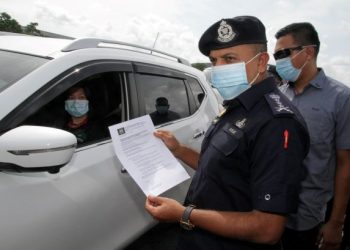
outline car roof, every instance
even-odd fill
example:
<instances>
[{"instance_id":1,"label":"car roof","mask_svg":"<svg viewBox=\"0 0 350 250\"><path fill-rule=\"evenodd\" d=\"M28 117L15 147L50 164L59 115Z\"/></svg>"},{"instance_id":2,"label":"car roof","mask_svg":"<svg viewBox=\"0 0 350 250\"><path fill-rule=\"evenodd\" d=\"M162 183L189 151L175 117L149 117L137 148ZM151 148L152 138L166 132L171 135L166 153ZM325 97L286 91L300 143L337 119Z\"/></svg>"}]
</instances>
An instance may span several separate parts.
<instances>
[{"instance_id":1,"label":"car roof","mask_svg":"<svg viewBox=\"0 0 350 250\"><path fill-rule=\"evenodd\" d=\"M52 57L63 48L72 42L72 40L66 39L48 38L44 37L28 36L18 36L14 35L14 36L8 35L10 36L4 35L6 36L0 36L0 49L12 51L29 54L35 55L43 57Z\"/></svg>"},{"instance_id":2,"label":"car roof","mask_svg":"<svg viewBox=\"0 0 350 250\"><path fill-rule=\"evenodd\" d=\"M189 66L191 65L187 60L177 56L172 55L162 51L134 44L117 41L94 38L83 38L72 40L68 39L52 38L33 36L13 36L0 36L0 49L5 50L45 57L50 57L54 58L57 57L63 53L82 49L107 48L129 50L136 52L141 52L147 54L152 54L156 55L177 61L179 63Z\"/></svg>"}]
</instances>

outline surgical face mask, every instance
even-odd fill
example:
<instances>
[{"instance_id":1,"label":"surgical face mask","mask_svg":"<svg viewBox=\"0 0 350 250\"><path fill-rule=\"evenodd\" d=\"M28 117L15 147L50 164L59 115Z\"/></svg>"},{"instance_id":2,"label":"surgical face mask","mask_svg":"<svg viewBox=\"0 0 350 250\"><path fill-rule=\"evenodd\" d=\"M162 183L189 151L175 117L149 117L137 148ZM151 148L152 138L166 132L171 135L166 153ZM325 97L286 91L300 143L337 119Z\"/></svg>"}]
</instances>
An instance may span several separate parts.
<instances>
[{"instance_id":1,"label":"surgical face mask","mask_svg":"<svg viewBox=\"0 0 350 250\"><path fill-rule=\"evenodd\" d=\"M294 82L298 79L301 73L303 68L306 64L308 62L307 60L301 68L298 68L300 69L294 67L292 63L292 59L294 58L302 52L303 51L301 51L296 54L296 55L292 57L288 57L276 60L276 70L277 72L283 80Z\"/></svg>"},{"instance_id":2,"label":"surgical face mask","mask_svg":"<svg viewBox=\"0 0 350 250\"><path fill-rule=\"evenodd\" d=\"M86 114L89 110L89 101L87 100L66 100L65 103L65 109L71 116L76 117L80 117Z\"/></svg>"},{"instance_id":3,"label":"surgical face mask","mask_svg":"<svg viewBox=\"0 0 350 250\"><path fill-rule=\"evenodd\" d=\"M258 53L246 63L243 62L231 64L216 66L212 67L212 84L218 91L224 100L228 100L232 99L240 94L249 88L256 80L259 75L259 71L258 73L251 83L248 82L245 66L256 58L261 53Z\"/></svg>"},{"instance_id":4,"label":"surgical face mask","mask_svg":"<svg viewBox=\"0 0 350 250\"><path fill-rule=\"evenodd\" d=\"M156 108L158 113L161 114L167 114L168 112L169 107L167 106L158 106L157 104Z\"/></svg>"}]
</instances>

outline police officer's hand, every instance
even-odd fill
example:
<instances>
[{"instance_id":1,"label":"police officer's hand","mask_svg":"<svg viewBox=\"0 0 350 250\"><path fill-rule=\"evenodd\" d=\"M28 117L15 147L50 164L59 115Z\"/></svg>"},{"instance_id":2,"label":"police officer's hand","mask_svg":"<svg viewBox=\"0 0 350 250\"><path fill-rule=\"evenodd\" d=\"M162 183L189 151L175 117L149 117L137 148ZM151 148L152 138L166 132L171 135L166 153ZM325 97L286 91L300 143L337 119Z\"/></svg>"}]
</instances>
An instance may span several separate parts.
<instances>
[{"instance_id":1,"label":"police officer's hand","mask_svg":"<svg viewBox=\"0 0 350 250\"><path fill-rule=\"evenodd\" d=\"M317 244L318 244L320 250L336 250L340 249L341 241L342 243L343 225L341 224L333 223L330 221L325 224L322 227L320 231Z\"/></svg>"},{"instance_id":2,"label":"police officer's hand","mask_svg":"<svg viewBox=\"0 0 350 250\"><path fill-rule=\"evenodd\" d=\"M179 150L181 147L180 143L178 141L175 137L173 133L169 131L162 130L158 130L154 132L154 135L158 138L160 138L174 155L174 156L178 156Z\"/></svg>"},{"instance_id":3,"label":"police officer's hand","mask_svg":"<svg viewBox=\"0 0 350 250\"><path fill-rule=\"evenodd\" d=\"M180 220L185 209L185 207L175 200L167 198L161 197L157 197L149 195L147 198L145 205L146 210L156 219L163 222L175 222L180 221Z\"/></svg>"}]
</instances>

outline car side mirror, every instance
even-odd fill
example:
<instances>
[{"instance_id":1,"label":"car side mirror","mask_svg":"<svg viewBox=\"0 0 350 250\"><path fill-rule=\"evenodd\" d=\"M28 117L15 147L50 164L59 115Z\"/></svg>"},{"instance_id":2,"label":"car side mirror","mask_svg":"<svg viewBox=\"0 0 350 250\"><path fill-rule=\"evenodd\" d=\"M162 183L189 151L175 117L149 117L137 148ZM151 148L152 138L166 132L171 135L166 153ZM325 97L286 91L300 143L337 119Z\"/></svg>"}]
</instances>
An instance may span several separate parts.
<instances>
[{"instance_id":1,"label":"car side mirror","mask_svg":"<svg viewBox=\"0 0 350 250\"><path fill-rule=\"evenodd\" d=\"M76 137L72 134L66 131L54 128L37 126L20 126L9 131L0 136L0 170L23 172L34 172L47 171L50 173L55 173L59 172L60 168L67 164L71 159L74 153L77 143Z\"/></svg>"}]
</instances>

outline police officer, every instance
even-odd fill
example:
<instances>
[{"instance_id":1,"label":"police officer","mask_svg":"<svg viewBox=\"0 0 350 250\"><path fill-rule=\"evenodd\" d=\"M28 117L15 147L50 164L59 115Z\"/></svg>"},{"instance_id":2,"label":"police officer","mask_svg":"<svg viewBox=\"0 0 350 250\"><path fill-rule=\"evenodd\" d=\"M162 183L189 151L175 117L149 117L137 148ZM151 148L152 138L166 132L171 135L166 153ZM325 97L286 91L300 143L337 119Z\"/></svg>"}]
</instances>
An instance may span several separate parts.
<instances>
[{"instance_id":1,"label":"police officer","mask_svg":"<svg viewBox=\"0 0 350 250\"><path fill-rule=\"evenodd\" d=\"M181 230L177 249L237 249L241 250L254 249L280 249L279 240L284 228L287 214L295 211L298 204L298 194L300 182L303 177L302 162L308 151L309 137L303 121L296 110L277 88L273 78L267 76L267 64L269 57L267 53L267 43L264 25L255 16L240 16L233 18L220 20L206 30L199 41L199 50L210 59L213 65L212 74L212 82L224 99L225 110L215 119L205 135L200 154L179 143L169 131L157 131L154 135L162 139L175 156L191 167L197 170L189 189L184 206L171 198L148 196L145 205L148 212L155 218L161 221L172 222L178 221L185 230Z\"/></svg>"}]
</instances>

